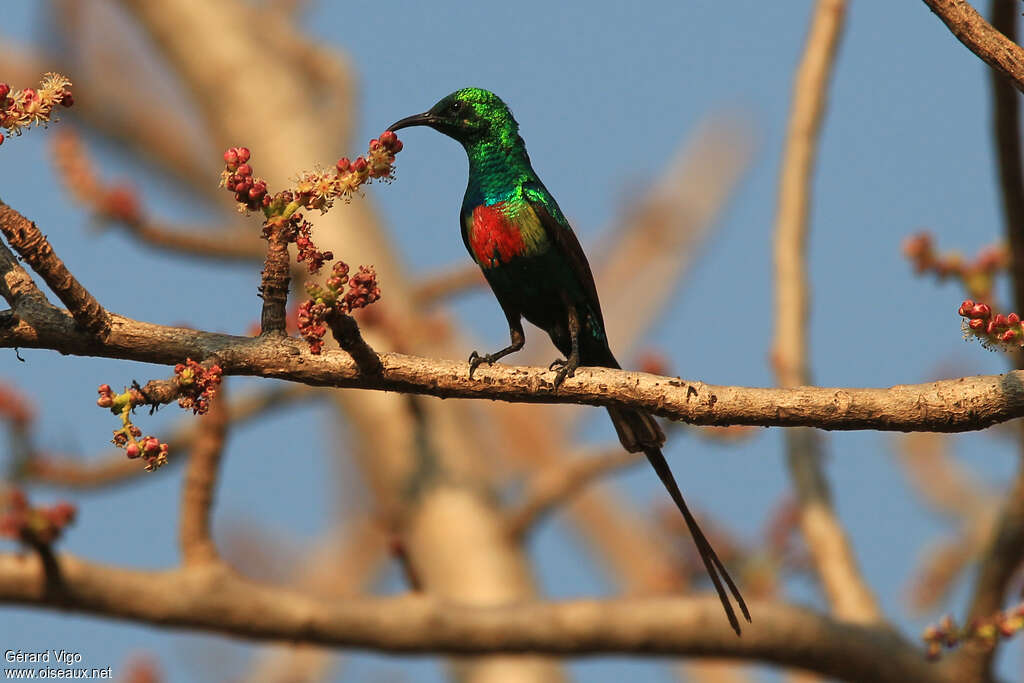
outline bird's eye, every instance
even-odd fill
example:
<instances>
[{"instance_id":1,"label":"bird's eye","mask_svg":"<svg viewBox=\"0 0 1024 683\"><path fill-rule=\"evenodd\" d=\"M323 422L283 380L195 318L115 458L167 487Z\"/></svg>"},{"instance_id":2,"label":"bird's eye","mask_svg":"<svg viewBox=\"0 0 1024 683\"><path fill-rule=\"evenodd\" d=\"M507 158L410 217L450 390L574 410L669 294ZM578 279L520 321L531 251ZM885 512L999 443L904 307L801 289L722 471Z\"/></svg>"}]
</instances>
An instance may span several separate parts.
<instances>
[{"instance_id":1,"label":"bird's eye","mask_svg":"<svg viewBox=\"0 0 1024 683\"><path fill-rule=\"evenodd\" d=\"M451 104L449 108L452 113L457 113L461 111L462 107L462 101L456 101Z\"/></svg>"}]
</instances>

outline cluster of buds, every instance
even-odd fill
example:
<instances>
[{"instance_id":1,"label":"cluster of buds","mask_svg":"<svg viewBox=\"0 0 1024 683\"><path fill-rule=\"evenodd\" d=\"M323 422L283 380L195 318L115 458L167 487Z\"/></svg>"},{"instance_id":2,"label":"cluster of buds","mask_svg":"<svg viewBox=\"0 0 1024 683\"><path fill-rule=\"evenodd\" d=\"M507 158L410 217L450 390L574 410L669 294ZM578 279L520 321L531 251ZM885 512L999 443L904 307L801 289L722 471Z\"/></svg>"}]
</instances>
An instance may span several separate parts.
<instances>
[{"instance_id":1,"label":"cluster of buds","mask_svg":"<svg viewBox=\"0 0 1024 683\"><path fill-rule=\"evenodd\" d=\"M938 624L927 627L922 635L926 648L926 654L929 659L936 660L941 656L943 648L952 649L962 644L969 643L987 650L994 648L1000 637L1007 639L1024 629L1024 602L1007 610L998 612L992 617L973 620L963 628L959 627L951 616L947 615Z\"/></svg>"},{"instance_id":2,"label":"cluster of buds","mask_svg":"<svg viewBox=\"0 0 1024 683\"><path fill-rule=\"evenodd\" d=\"M992 309L988 304L975 302L969 299L961 304L958 310L959 315L965 319L965 332L979 338L984 346L988 348L999 347L1007 349L1014 345L1020 347L1024 338L1024 326L1019 315L1015 313L993 315Z\"/></svg>"},{"instance_id":3,"label":"cluster of buds","mask_svg":"<svg viewBox=\"0 0 1024 683\"><path fill-rule=\"evenodd\" d=\"M380 299L381 293L373 267L361 266L356 274L350 276L348 264L339 261L333 265L332 273L323 287L310 282L305 286L311 298L300 304L298 311L298 324L299 332L308 343L313 354L318 354L322 351L323 339L332 316L349 314L358 309L364 308Z\"/></svg>"},{"instance_id":4,"label":"cluster of buds","mask_svg":"<svg viewBox=\"0 0 1024 683\"><path fill-rule=\"evenodd\" d=\"M222 175L222 184L229 191L234 193L235 199L239 204L240 209L251 211L268 208L272 200L267 191L267 185L265 181L253 176L253 170L248 162L251 156L250 149L243 147L235 147L227 150L224 154L224 159L226 167Z\"/></svg>"},{"instance_id":5,"label":"cluster of buds","mask_svg":"<svg viewBox=\"0 0 1024 683\"><path fill-rule=\"evenodd\" d=\"M175 366L175 374L181 393L178 399L179 406L185 409L191 408L195 414L200 415L208 412L211 399L215 396L222 379L223 371L219 365L214 364L207 368L188 357L184 363L180 363Z\"/></svg>"},{"instance_id":6,"label":"cluster of buds","mask_svg":"<svg viewBox=\"0 0 1024 683\"><path fill-rule=\"evenodd\" d=\"M128 459L143 458L146 462L145 471L153 471L168 462L168 444L162 443L154 436L142 436L142 431L130 420L133 408L146 402L141 392L135 387L127 389L119 394L115 394L109 384L101 384L98 389L97 406L108 409L122 419L122 427L113 431L112 444L125 450Z\"/></svg>"},{"instance_id":7,"label":"cluster of buds","mask_svg":"<svg viewBox=\"0 0 1024 683\"><path fill-rule=\"evenodd\" d=\"M332 170L317 170L300 174L294 188L272 195L268 193L266 183L253 175L249 161L252 153L245 146L228 149L224 155L226 167L221 177L221 184L234 194L241 211L252 211L261 208L268 219L278 216L288 219L298 208L315 209L325 213L338 198L348 201L358 189L372 179L393 180L393 168L396 154L402 149L402 143L393 132L387 131L371 141L368 154L351 161L347 158L340 159Z\"/></svg>"},{"instance_id":8,"label":"cluster of buds","mask_svg":"<svg viewBox=\"0 0 1024 683\"><path fill-rule=\"evenodd\" d=\"M59 175L74 197L90 209L101 219L131 224L137 224L143 221L142 211L136 190L126 184L110 185L104 184L88 158L80 137L70 130L64 129L55 136L53 150L55 166Z\"/></svg>"},{"instance_id":9,"label":"cluster of buds","mask_svg":"<svg viewBox=\"0 0 1024 683\"><path fill-rule=\"evenodd\" d=\"M912 263L917 274L934 273L938 279L955 278L961 280L970 295L978 298L987 299L991 297L994 276L1009 266L1009 252L1003 245L992 245L982 248L972 261L966 261L961 254L954 252L940 254L936 251L931 233L921 232L907 238L903 244L903 252L907 259Z\"/></svg>"},{"instance_id":10,"label":"cluster of buds","mask_svg":"<svg viewBox=\"0 0 1024 683\"><path fill-rule=\"evenodd\" d=\"M297 261L306 263L310 274L318 273L326 261L333 260L334 256L331 251L320 251L312 241L311 231L312 225L303 219L300 213L295 213L292 218L299 221L295 242L297 249Z\"/></svg>"},{"instance_id":11,"label":"cluster of buds","mask_svg":"<svg viewBox=\"0 0 1024 683\"><path fill-rule=\"evenodd\" d=\"M318 170L302 174L298 179L294 192L295 198L301 206L326 212L336 199L350 200L362 185L373 179L388 181L393 179L395 156L403 147L402 143L392 131L386 131L378 138L370 141L369 150L366 156L358 156L354 161L344 157L337 162L333 171Z\"/></svg>"},{"instance_id":12,"label":"cluster of buds","mask_svg":"<svg viewBox=\"0 0 1024 683\"><path fill-rule=\"evenodd\" d=\"M48 546L57 540L66 528L74 521L77 510L73 504L63 501L47 507L32 507L24 493L19 489L14 488L9 490L0 500L0 536L10 538L32 546Z\"/></svg>"},{"instance_id":13,"label":"cluster of buds","mask_svg":"<svg viewBox=\"0 0 1024 683\"><path fill-rule=\"evenodd\" d=\"M8 134L19 135L25 127L43 125L56 120L54 109L58 106L71 107L74 101L70 89L71 81L62 75L54 73L45 73L38 89L27 88L13 92L8 84L0 82L0 127L6 129ZM0 133L0 145L4 140L4 135Z\"/></svg>"}]
</instances>

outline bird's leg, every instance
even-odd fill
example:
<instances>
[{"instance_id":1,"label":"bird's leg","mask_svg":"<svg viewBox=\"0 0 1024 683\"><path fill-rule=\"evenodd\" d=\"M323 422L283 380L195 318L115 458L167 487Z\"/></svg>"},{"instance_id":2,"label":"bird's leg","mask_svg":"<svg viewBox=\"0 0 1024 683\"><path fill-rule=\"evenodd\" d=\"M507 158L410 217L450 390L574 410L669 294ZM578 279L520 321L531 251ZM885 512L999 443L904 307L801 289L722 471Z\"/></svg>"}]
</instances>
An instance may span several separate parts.
<instances>
[{"instance_id":1,"label":"bird's leg","mask_svg":"<svg viewBox=\"0 0 1024 683\"><path fill-rule=\"evenodd\" d=\"M494 353L483 355L478 354L475 350L470 354L468 361L470 366L469 373L470 379L479 365L485 363L490 365L507 355L513 353L522 349L525 343L525 336L520 319L507 313L510 329L510 345Z\"/></svg>"},{"instance_id":2,"label":"bird's leg","mask_svg":"<svg viewBox=\"0 0 1024 683\"><path fill-rule=\"evenodd\" d=\"M568 328L570 336L571 346L570 354L567 359L557 359L549 366L549 370L560 367L554 379L554 389L558 388L566 377L573 377L580 364L579 342L580 324L576 307L569 305L568 310Z\"/></svg>"}]
</instances>

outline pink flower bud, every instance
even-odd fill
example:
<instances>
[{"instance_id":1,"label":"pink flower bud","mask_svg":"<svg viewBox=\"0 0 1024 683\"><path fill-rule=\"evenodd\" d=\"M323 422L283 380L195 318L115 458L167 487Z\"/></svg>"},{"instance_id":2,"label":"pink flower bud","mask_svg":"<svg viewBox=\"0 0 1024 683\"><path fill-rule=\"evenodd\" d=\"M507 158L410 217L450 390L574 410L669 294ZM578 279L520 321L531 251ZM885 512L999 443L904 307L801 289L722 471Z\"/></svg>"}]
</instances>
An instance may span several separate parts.
<instances>
[{"instance_id":1,"label":"pink flower bud","mask_svg":"<svg viewBox=\"0 0 1024 683\"><path fill-rule=\"evenodd\" d=\"M967 299L961 305L958 311L959 316L968 317L970 311L975 305L974 301Z\"/></svg>"},{"instance_id":2,"label":"pink flower bud","mask_svg":"<svg viewBox=\"0 0 1024 683\"><path fill-rule=\"evenodd\" d=\"M367 162L362 156L358 156L352 163L352 170L357 173L361 173L365 170L367 166Z\"/></svg>"},{"instance_id":3,"label":"pink flower bud","mask_svg":"<svg viewBox=\"0 0 1024 683\"><path fill-rule=\"evenodd\" d=\"M133 442L127 445L125 449L127 457L133 459L140 457L140 449L137 443Z\"/></svg>"},{"instance_id":4,"label":"pink flower bud","mask_svg":"<svg viewBox=\"0 0 1024 683\"><path fill-rule=\"evenodd\" d=\"M245 164L250 158L251 154L249 149L245 147L240 147L235 149L239 162Z\"/></svg>"},{"instance_id":5,"label":"pink flower bud","mask_svg":"<svg viewBox=\"0 0 1024 683\"><path fill-rule=\"evenodd\" d=\"M1014 340L1018 336L1018 331L1013 329L1009 329L1004 332L1000 335L1000 340L1004 342L1009 342Z\"/></svg>"},{"instance_id":6,"label":"pink flower bud","mask_svg":"<svg viewBox=\"0 0 1024 683\"><path fill-rule=\"evenodd\" d=\"M1003 328L1008 325L1008 321L1007 317L1003 314L997 314L993 319L992 323L995 328Z\"/></svg>"},{"instance_id":7,"label":"pink flower bud","mask_svg":"<svg viewBox=\"0 0 1024 683\"><path fill-rule=\"evenodd\" d=\"M979 319L988 318L991 314L991 308L986 304L980 303L973 306L969 314L970 317Z\"/></svg>"},{"instance_id":8,"label":"pink flower bud","mask_svg":"<svg viewBox=\"0 0 1024 683\"><path fill-rule=\"evenodd\" d=\"M238 156L236 148L230 148L224 153L223 157L226 164L233 167L238 163Z\"/></svg>"},{"instance_id":9,"label":"pink flower bud","mask_svg":"<svg viewBox=\"0 0 1024 683\"><path fill-rule=\"evenodd\" d=\"M251 166L246 163L240 163L235 173L240 176L251 176L252 172Z\"/></svg>"},{"instance_id":10,"label":"pink flower bud","mask_svg":"<svg viewBox=\"0 0 1024 683\"><path fill-rule=\"evenodd\" d=\"M986 324L984 320L975 318L970 320L969 325L970 329L977 332L982 330Z\"/></svg>"},{"instance_id":11,"label":"pink flower bud","mask_svg":"<svg viewBox=\"0 0 1024 683\"><path fill-rule=\"evenodd\" d=\"M1007 320L1010 325L1017 325L1020 321L1020 316L1015 313L1011 313L1007 316Z\"/></svg>"},{"instance_id":12,"label":"pink flower bud","mask_svg":"<svg viewBox=\"0 0 1024 683\"><path fill-rule=\"evenodd\" d=\"M10 86L5 83L0 83L0 101L7 97L10 91Z\"/></svg>"},{"instance_id":13,"label":"pink flower bud","mask_svg":"<svg viewBox=\"0 0 1024 683\"><path fill-rule=\"evenodd\" d=\"M109 384L101 384L98 388L98 393L103 394L109 394L113 392Z\"/></svg>"}]
</instances>

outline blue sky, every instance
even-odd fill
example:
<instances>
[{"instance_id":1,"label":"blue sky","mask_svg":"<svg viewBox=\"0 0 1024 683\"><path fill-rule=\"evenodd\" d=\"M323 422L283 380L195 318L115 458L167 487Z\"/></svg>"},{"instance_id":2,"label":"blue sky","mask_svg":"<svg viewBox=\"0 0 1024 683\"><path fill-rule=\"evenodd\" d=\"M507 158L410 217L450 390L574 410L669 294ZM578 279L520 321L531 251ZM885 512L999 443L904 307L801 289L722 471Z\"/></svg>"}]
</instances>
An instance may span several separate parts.
<instances>
[{"instance_id":1,"label":"blue sky","mask_svg":"<svg viewBox=\"0 0 1024 683\"><path fill-rule=\"evenodd\" d=\"M651 183L698 121L715 111L740 110L753 124L759 141L755 161L701 256L643 346L663 351L679 375L718 384L771 385L773 378L767 360L772 331L771 247L777 174L795 63L802 48L811 2L595 2L579 7L524 0L499 6L482 3L314 3L303 22L315 37L348 51L360 80L360 141L464 85L495 90L514 110L536 168L587 246L608 226L631 192ZM1002 234L990 133L986 67L958 43L923 3L852 3L840 49L815 179L810 248L812 368L818 385L881 386L929 380L942 366L960 374L1000 372L1005 359L962 340L956 311L960 289L913 277L900 254L900 240L922 227L933 231L939 244L972 254ZM36 131L0 147L0 197L39 222L76 274L110 308L130 316L240 332L258 315L255 268L190 263L140 248L116 233L97 233L58 188L48 161L46 132ZM892 435L865 432L825 435L828 474L863 569L889 615L914 636L932 617L908 618L903 593L919 552L946 528L908 491L891 455ZM326 410L304 408L238 432L225 464L217 516L219 531L247 522L302 543L314 540L333 509L332 465L318 458L275 458L297 429L311 428L325 444L334 437ZM370 191L415 272L466 262L456 222L467 166L459 146L426 129L406 131L396 184ZM199 676L193 653L210 653L223 679L251 649L234 641L6 607L0 614L0 646L77 648L91 666L119 665L133 651L153 651L173 681ZM752 539L787 486L779 430L769 429L733 448L679 436L667 454L692 502ZM98 561L159 568L176 562L175 527L180 469L123 489L90 494L38 491L41 500L64 495L80 503L81 515L62 547ZM101 454L113 425L93 404L96 386L165 375L163 368L26 351L26 363L0 361L2 376L34 394L40 404L39 436L52 448ZM610 586L555 518L531 541L544 589L553 597L600 594ZM968 434L952 438L957 454L999 488L1015 469L1013 447L989 434ZM432 661L358 656L340 670L338 681L401 675L416 682L439 679ZM498 306L483 292L462 297L456 308L486 348L503 345L508 331ZM590 660L572 665L581 680L668 680L662 664L617 658ZM32 3L12 3L0 34L27 42L39 34ZM176 220L201 216L201 209L183 207L176 190L142 179L156 210ZM644 509L664 494L647 469L636 469L615 480ZM128 161L99 141L94 147L108 174L137 173ZM596 410L585 426L588 441L615 438ZM821 604L813 587L795 580L790 587L797 600ZM1019 649L1011 645L1001 659L1003 673L1020 670ZM177 416L167 411L147 424L159 427ZM967 587L959 587L952 609L962 609ZM325 163L353 150L324 150Z\"/></svg>"}]
</instances>

